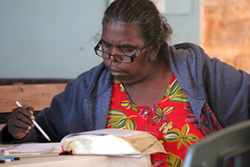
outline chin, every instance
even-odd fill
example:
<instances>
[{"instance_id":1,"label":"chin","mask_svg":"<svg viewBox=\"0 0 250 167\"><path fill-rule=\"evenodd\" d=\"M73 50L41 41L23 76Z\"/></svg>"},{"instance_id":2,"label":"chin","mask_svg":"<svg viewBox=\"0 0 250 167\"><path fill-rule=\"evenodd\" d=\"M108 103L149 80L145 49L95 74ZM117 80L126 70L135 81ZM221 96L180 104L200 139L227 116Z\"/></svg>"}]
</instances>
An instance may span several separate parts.
<instances>
[{"instance_id":1,"label":"chin","mask_svg":"<svg viewBox=\"0 0 250 167\"><path fill-rule=\"evenodd\" d=\"M138 83L134 80L121 78L114 78L118 80L123 84L130 85Z\"/></svg>"}]
</instances>

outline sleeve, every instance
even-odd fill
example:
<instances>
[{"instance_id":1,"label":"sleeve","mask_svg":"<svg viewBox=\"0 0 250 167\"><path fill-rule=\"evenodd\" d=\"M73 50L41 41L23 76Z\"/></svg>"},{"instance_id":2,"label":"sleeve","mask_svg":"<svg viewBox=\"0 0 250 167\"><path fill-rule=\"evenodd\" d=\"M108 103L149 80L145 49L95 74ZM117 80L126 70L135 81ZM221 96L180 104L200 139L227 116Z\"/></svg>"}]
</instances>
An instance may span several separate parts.
<instances>
[{"instance_id":1,"label":"sleeve","mask_svg":"<svg viewBox=\"0 0 250 167\"><path fill-rule=\"evenodd\" d=\"M63 92L53 97L51 104L49 108L45 108L35 117L36 121L46 133L50 137L51 141L55 142L59 142L65 135L71 133L70 128L72 122L77 121L77 116L79 120L83 115L77 115L76 111L83 112L83 107L82 102L85 94L86 88L86 84L81 84L82 80L77 80L77 79L69 82ZM36 142L48 142L47 140L40 132L35 126L29 132L23 139L19 140L14 139L8 131L7 124L0 133L0 137L1 143L13 143ZM84 122L83 124L78 127L84 127ZM73 129L77 131L80 129Z\"/></svg>"},{"instance_id":2,"label":"sleeve","mask_svg":"<svg viewBox=\"0 0 250 167\"><path fill-rule=\"evenodd\" d=\"M203 85L206 95L206 99L211 107L212 110L220 121L223 127L243 121L249 119L250 109L250 75L244 71L235 69L234 67L215 58L211 58L205 55L204 64L202 71L203 79Z\"/></svg>"},{"instance_id":3,"label":"sleeve","mask_svg":"<svg viewBox=\"0 0 250 167\"><path fill-rule=\"evenodd\" d=\"M43 129L48 135L50 137L51 141L58 142L66 135L75 132L82 131L87 128L85 127L86 121L84 121L83 102L86 97L87 88L86 87L87 83L81 83L84 81L81 79L76 79L78 80L73 80L68 83L65 89L65 91L55 96L52 100L50 107L42 110L36 117L37 122ZM40 142L42 142L47 139L43 138L44 139L39 138ZM77 127L72 128L75 124Z\"/></svg>"}]
</instances>

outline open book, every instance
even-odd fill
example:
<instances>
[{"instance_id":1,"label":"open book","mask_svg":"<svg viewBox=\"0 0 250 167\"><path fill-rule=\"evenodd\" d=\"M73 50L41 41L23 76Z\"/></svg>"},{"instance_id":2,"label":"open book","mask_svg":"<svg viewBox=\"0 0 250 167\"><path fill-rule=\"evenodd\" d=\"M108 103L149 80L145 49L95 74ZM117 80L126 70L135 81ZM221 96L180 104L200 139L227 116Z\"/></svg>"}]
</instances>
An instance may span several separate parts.
<instances>
[{"instance_id":1,"label":"open book","mask_svg":"<svg viewBox=\"0 0 250 167\"><path fill-rule=\"evenodd\" d=\"M102 130L97 130L70 134L66 136L61 140L61 144L64 150L71 150L73 154L77 154L100 155L109 155L116 156L137 155L141 156L155 153L159 152L167 154L161 143L154 136L147 132L143 131L122 130L118 129L100 129Z\"/></svg>"},{"instance_id":2,"label":"open book","mask_svg":"<svg viewBox=\"0 0 250 167\"><path fill-rule=\"evenodd\" d=\"M71 150L73 154L80 155L104 155L134 157L139 157L159 152L166 153L161 143L154 136L147 132L143 131L122 130L116 129L102 129L98 130L76 133L70 134L64 137L61 142L51 143L26 143L7 145L1 145L5 147L0 149L6 150L2 156L11 156L15 155L20 156L30 156L53 155L57 155L62 152L62 147L64 151L65 150Z\"/></svg>"}]
</instances>

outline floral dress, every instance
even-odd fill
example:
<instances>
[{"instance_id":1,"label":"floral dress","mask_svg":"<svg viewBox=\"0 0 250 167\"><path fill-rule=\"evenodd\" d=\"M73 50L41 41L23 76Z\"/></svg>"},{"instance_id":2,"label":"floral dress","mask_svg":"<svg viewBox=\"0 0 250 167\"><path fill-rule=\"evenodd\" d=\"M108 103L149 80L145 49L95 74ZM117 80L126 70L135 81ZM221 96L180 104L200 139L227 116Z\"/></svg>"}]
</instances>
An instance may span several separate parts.
<instances>
[{"instance_id":1,"label":"floral dress","mask_svg":"<svg viewBox=\"0 0 250 167\"><path fill-rule=\"evenodd\" d=\"M169 86L161 102L154 104L150 108L147 106L138 106L131 101L121 82L114 80L108 117L107 124L107 128L114 128L132 130L148 131L153 135L161 142L167 153L168 154L158 153L151 155L151 162L153 167L164 166L169 166L173 167L178 166L182 166L184 158L188 148L193 144L204 137L204 136L200 129L186 95L182 88L173 74L172 74Z\"/></svg>"}]
</instances>

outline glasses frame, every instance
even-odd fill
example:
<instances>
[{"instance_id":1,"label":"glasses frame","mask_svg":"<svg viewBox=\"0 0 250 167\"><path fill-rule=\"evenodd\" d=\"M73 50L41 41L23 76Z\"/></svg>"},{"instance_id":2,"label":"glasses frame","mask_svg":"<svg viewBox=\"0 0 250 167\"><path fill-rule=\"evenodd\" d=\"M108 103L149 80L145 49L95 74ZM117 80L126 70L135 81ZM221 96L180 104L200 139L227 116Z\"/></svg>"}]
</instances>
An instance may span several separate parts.
<instances>
[{"instance_id":1,"label":"glasses frame","mask_svg":"<svg viewBox=\"0 0 250 167\"><path fill-rule=\"evenodd\" d=\"M139 49L132 55L131 56L127 55L123 54L125 55L121 55L115 54L113 55L107 52L105 52L101 50L98 49L102 46L101 45L102 40L100 40L96 46L94 48L96 55L105 59L110 59L111 55L112 56L114 57L116 61L123 63L129 63L133 62L136 57L143 51L143 49L147 47L147 45L153 40L151 40L147 42ZM117 59L116 55L117 56L124 56L129 57L131 61L124 61ZM108 56L110 57L106 58L98 54L97 55L97 51L99 51L103 53L110 55Z\"/></svg>"}]
</instances>

